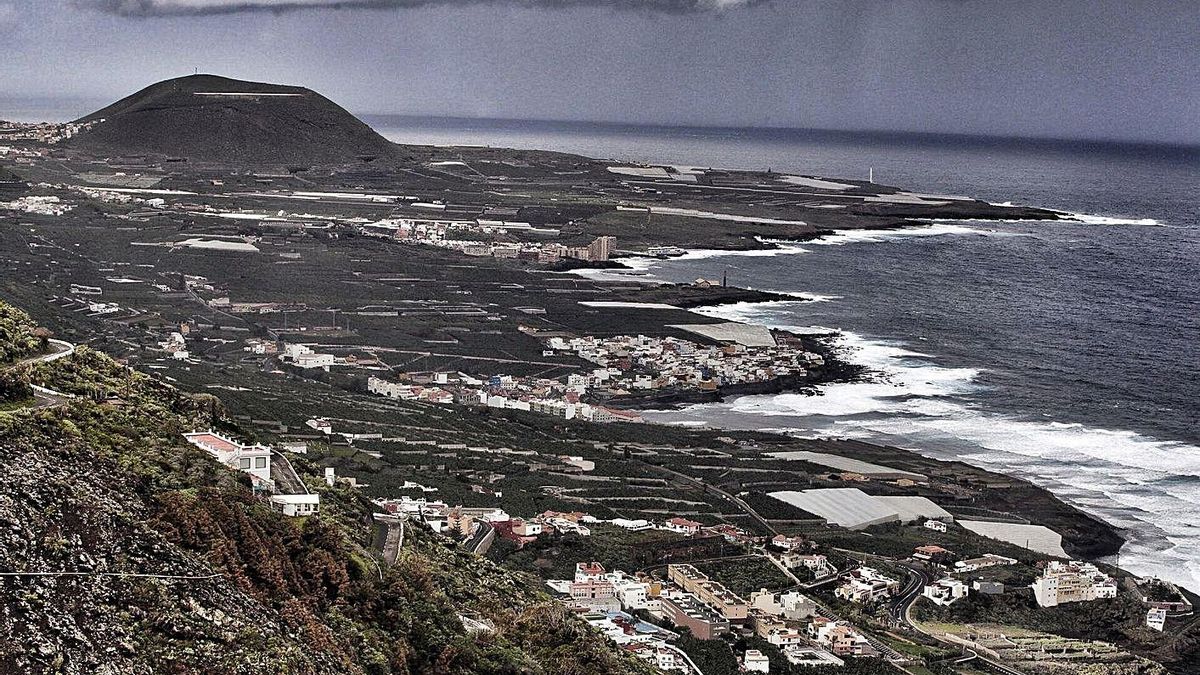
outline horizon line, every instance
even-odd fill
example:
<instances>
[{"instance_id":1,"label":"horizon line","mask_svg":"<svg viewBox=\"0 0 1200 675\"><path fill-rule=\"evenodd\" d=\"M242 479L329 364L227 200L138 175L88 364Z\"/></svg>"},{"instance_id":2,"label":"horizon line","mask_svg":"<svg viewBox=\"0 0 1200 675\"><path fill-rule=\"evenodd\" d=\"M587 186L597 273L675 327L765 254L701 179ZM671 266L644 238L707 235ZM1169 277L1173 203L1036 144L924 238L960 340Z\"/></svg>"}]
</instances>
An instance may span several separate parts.
<instances>
[{"instance_id":1,"label":"horizon line","mask_svg":"<svg viewBox=\"0 0 1200 675\"><path fill-rule=\"evenodd\" d=\"M950 138L982 144L1000 141L1039 145L1086 145L1148 150L1180 150L1188 152L1200 152L1200 142L1081 136L1077 137L976 132L918 130L901 128L894 129L876 128L841 128L747 124L707 124L691 122L640 122L617 120L540 118L532 117L482 116L424 113L363 111L349 111L355 116L361 118L377 118L388 117L421 120L451 120L477 122L529 123L533 124L655 129L682 129L716 131L797 132L829 135L922 138L929 140ZM112 102L104 98L88 96L55 96L34 95L7 97L7 102L36 101L78 102L90 106L69 119L36 119L18 120L0 110L0 120L24 123L65 123L94 111L89 107L98 104L97 110Z\"/></svg>"},{"instance_id":2,"label":"horizon line","mask_svg":"<svg viewBox=\"0 0 1200 675\"><path fill-rule=\"evenodd\" d=\"M836 135L897 136L934 138L955 138L974 141L1016 141L1034 144L1077 144L1189 150L1200 151L1200 141L1193 142L1091 137L1040 136L1015 134L942 131L928 131L908 129L810 127L779 125L743 125L658 122L632 122L628 121L478 116L420 113L355 112L356 117L365 118L393 117L406 119L480 121L609 127L621 127L655 129L685 129L719 131L800 132Z\"/></svg>"}]
</instances>

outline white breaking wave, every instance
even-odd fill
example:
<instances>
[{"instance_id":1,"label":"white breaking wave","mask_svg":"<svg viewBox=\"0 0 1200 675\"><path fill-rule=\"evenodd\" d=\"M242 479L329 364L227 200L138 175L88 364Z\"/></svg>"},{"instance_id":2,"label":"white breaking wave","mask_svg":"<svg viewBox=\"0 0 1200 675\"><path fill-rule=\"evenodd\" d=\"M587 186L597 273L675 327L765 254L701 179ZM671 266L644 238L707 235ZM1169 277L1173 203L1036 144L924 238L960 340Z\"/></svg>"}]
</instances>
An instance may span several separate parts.
<instances>
[{"instance_id":1,"label":"white breaking wave","mask_svg":"<svg viewBox=\"0 0 1200 675\"><path fill-rule=\"evenodd\" d=\"M877 373L870 381L824 385L819 396L788 394L741 397L722 404L690 406L683 414L709 417L712 410L723 424L737 425L729 414L756 419L748 427L782 427L809 437L852 438L892 444L941 459L959 459L992 470L1025 478L1048 488L1071 503L1128 530L1128 541L1115 562L1135 573L1165 577L1193 589L1200 589L1200 533L1188 525L1200 521L1200 447L1157 439L1129 431L1097 428L1076 423L1022 419L981 409L970 399L982 389L976 380L981 370L938 365L931 356L894 342L871 339L845 331L838 340L848 359ZM788 330L789 302L750 303L706 309L703 313L720 318L761 323Z\"/></svg>"},{"instance_id":2,"label":"white breaking wave","mask_svg":"<svg viewBox=\"0 0 1200 675\"><path fill-rule=\"evenodd\" d=\"M628 280L633 275L642 275L635 277L647 283L667 283L662 280L654 278L650 274L653 268L677 260L702 260L723 257L739 257L760 258L811 253L811 251L793 242L760 239L761 242L772 244L774 248L746 250L698 249L688 250L684 255L666 259L644 256L632 256L620 258L619 262L627 269L582 269L570 270L574 274L596 280ZM811 296L815 299L827 298L831 296Z\"/></svg>"},{"instance_id":3,"label":"white breaking wave","mask_svg":"<svg viewBox=\"0 0 1200 675\"><path fill-rule=\"evenodd\" d=\"M876 243L897 240L906 238L953 235L989 235L994 233L987 230L982 230L948 222L936 221L925 227L914 227L891 230L865 230L861 229L845 230L838 230L831 234L806 243L813 245L843 245L857 243Z\"/></svg>"},{"instance_id":4,"label":"white breaking wave","mask_svg":"<svg viewBox=\"0 0 1200 675\"><path fill-rule=\"evenodd\" d=\"M1069 219L1086 224L1095 225L1123 225L1146 226L1158 226L1162 224L1158 221L1151 218L1129 218L1072 213L1066 214Z\"/></svg>"}]
</instances>

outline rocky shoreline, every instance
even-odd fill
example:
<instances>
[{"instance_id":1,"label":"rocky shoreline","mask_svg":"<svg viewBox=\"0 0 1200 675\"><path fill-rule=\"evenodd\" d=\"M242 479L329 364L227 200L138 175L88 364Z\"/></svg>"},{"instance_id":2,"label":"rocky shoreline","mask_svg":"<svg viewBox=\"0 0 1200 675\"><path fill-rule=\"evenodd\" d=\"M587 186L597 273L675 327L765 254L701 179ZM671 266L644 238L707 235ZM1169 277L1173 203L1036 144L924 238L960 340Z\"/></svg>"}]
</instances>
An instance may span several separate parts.
<instances>
[{"instance_id":1,"label":"rocky shoreline","mask_svg":"<svg viewBox=\"0 0 1200 675\"><path fill-rule=\"evenodd\" d=\"M927 457L911 450L869 443L855 443L859 450L854 457L868 461L878 461L886 465L901 464L909 470L935 472L953 468L979 476L1007 482L1013 486L1001 495L998 490L988 508L1017 514L1033 523L1047 526L1062 535L1064 548L1070 555L1093 560L1117 555L1125 541L1120 529L1067 503L1048 490L1021 478L993 472L958 461L946 461ZM867 369L842 358L832 340L803 336L805 343L823 356L826 365L816 374L776 378L770 381L731 385L712 391L682 390L650 395L626 396L605 400L604 404L614 408L652 410L677 410L689 405L718 403L742 396L796 393L819 396L821 384L862 381ZM714 307L741 302L796 301L795 297L782 294L723 287L704 302L702 296L682 285L664 284L649 287L664 301L674 295L677 307L686 302L688 308Z\"/></svg>"}]
</instances>

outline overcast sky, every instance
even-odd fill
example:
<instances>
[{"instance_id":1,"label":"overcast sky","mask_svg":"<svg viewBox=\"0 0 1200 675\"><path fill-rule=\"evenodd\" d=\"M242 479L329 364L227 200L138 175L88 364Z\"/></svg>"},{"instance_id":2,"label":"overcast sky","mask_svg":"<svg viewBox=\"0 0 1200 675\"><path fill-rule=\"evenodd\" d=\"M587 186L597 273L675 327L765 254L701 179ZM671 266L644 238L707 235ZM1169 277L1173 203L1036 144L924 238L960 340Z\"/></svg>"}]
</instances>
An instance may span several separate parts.
<instances>
[{"instance_id":1,"label":"overcast sky","mask_svg":"<svg viewBox=\"0 0 1200 675\"><path fill-rule=\"evenodd\" d=\"M98 101L118 98L159 79L200 71L312 87L355 112L681 124L903 130L1200 143L1200 2L1111 0L388 0L0 0L0 119L14 98L73 97Z\"/></svg>"}]
</instances>

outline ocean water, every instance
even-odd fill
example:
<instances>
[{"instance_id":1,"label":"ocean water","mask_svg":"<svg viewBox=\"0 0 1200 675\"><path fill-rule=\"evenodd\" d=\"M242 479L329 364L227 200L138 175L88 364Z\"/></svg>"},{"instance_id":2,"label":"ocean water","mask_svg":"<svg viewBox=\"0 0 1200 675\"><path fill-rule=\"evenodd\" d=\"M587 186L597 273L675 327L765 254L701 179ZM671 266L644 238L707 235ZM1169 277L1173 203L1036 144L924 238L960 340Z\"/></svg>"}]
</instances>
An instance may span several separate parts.
<instances>
[{"instance_id":1,"label":"ocean water","mask_svg":"<svg viewBox=\"0 0 1200 675\"><path fill-rule=\"evenodd\" d=\"M850 437L887 443L1027 478L1077 506L1125 529L1129 542L1114 561L1139 574L1160 576L1200 589L1200 150L925 136L664 128L461 120L371 119L384 134L397 141L544 148L624 160L790 171L830 177L863 177L873 167L876 181L912 189L1045 207L1078 214L1077 222L934 222L919 230L842 234L766 252L734 253L699 251L669 262L637 261L634 266L660 280L683 282L727 273L733 284L797 294L796 302L738 305L704 310L716 316L786 327L836 328L848 357L873 369L871 382L826 386L820 396L789 394L746 397L649 415L661 422L779 430L810 437Z\"/></svg>"}]
</instances>

